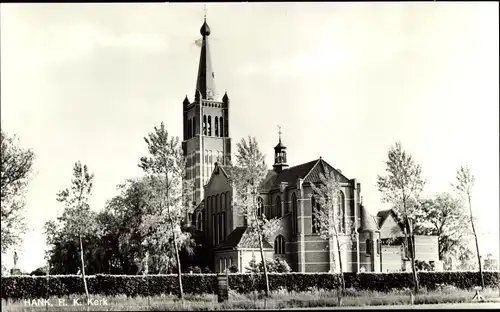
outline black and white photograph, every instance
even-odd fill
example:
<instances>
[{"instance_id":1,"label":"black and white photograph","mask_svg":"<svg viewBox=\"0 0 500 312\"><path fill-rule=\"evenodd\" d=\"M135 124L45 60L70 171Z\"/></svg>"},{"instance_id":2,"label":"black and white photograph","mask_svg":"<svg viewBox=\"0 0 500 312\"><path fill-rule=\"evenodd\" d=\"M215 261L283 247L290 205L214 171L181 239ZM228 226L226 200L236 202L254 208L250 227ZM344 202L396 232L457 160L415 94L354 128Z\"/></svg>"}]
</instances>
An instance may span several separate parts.
<instances>
[{"instance_id":1,"label":"black and white photograph","mask_svg":"<svg viewBox=\"0 0 500 312\"><path fill-rule=\"evenodd\" d=\"M1 311L140 311L410 309L498 309L500 305L500 242L499 3L492 1L448 1L396 2L262 2L0 3L1 235Z\"/></svg>"}]
</instances>

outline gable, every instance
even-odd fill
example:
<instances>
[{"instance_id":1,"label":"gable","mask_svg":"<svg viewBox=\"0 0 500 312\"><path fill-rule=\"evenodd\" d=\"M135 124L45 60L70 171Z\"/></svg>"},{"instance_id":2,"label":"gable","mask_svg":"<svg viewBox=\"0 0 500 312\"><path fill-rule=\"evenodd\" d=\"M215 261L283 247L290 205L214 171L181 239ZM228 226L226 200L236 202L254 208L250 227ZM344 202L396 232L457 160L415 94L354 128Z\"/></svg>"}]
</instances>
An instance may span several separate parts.
<instances>
[{"instance_id":1,"label":"gable","mask_svg":"<svg viewBox=\"0 0 500 312\"><path fill-rule=\"evenodd\" d=\"M321 181L320 176L320 174L324 174L326 170L330 171L331 172L333 171L335 175L338 179L340 183L348 183L349 181L341 172L334 168L322 159L320 158L318 162L315 165L305 177L303 182L311 182L316 183Z\"/></svg>"},{"instance_id":2,"label":"gable","mask_svg":"<svg viewBox=\"0 0 500 312\"><path fill-rule=\"evenodd\" d=\"M402 235L403 232L401 227L398 223L391 212L386 217L382 222L380 226L380 235L381 239L387 238L391 238L396 237Z\"/></svg>"},{"instance_id":3,"label":"gable","mask_svg":"<svg viewBox=\"0 0 500 312\"><path fill-rule=\"evenodd\" d=\"M220 167L216 166L212 172L211 176L208 182L205 186L205 191L207 194L210 193L220 193L218 192L229 190L231 187L229 179L225 173Z\"/></svg>"}]
</instances>

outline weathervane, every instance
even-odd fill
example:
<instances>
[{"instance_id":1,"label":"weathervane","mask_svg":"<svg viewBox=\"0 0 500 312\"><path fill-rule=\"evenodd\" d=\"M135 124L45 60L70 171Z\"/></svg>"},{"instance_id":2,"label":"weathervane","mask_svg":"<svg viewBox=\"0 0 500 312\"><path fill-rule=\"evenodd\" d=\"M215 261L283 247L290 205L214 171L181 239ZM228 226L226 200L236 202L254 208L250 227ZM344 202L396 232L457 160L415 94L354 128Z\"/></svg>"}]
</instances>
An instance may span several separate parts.
<instances>
[{"instance_id":1,"label":"weathervane","mask_svg":"<svg viewBox=\"0 0 500 312\"><path fill-rule=\"evenodd\" d=\"M204 5L204 19L206 22L207 11L207 7L205 3Z\"/></svg>"},{"instance_id":2,"label":"weathervane","mask_svg":"<svg viewBox=\"0 0 500 312\"><path fill-rule=\"evenodd\" d=\"M281 134L282 134L281 130L281 126L279 124L278 126L279 140L280 143L281 141Z\"/></svg>"}]
</instances>

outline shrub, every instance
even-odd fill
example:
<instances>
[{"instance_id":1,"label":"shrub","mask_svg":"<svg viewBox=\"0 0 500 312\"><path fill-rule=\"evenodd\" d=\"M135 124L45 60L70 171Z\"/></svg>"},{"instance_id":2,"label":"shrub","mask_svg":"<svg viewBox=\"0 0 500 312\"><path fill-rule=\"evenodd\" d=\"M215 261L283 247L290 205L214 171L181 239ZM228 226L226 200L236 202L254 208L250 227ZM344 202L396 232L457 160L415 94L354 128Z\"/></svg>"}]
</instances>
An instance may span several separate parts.
<instances>
[{"instance_id":1,"label":"shrub","mask_svg":"<svg viewBox=\"0 0 500 312\"><path fill-rule=\"evenodd\" d=\"M90 294L112 296L120 295L133 296L152 296L166 294L178 294L177 274L169 275L98 275L86 277ZM1 278L1 297L4 299L47 298L52 296L61 297L74 294L84 294L83 282L80 275L58 275L54 276L10 276ZM275 291L290 291L301 292L309 290L333 290L337 288L340 282L340 274L320 273L269 273L270 290ZM396 290L402 291L412 288L412 278L409 272L401 273L345 273L346 288L350 289L371 291L388 292ZM467 272L418 272L421 289L434 290L439 289L451 292L456 289L471 289L479 285L479 272L465 271ZM183 287L186 294L217 294L217 274L194 274L183 274ZM229 274L229 288L240 294L247 294L264 288L264 274L239 274ZM493 287L499 283L500 271L483 271L486 286Z\"/></svg>"}]
</instances>

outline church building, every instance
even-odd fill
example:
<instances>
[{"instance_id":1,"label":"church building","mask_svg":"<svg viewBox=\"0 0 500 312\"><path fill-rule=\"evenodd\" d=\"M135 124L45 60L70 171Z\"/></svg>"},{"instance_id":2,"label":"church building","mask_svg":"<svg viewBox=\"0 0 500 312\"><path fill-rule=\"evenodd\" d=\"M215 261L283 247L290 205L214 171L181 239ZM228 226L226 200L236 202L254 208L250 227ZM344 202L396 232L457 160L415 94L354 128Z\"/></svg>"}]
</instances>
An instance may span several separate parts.
<instances>
[{"instance_id":1,"label":"church building","mask_svg":"<svg viewBox=\"0 0 500 312\"><path fill-rule=\"evenodd\" d=\"M339 272L338 257L332 257L329 247L336 248L336 245L321 238L316 228L313 207L319 205L310 195L312 191L311 184L319 185L320 175L327 170L334 173L341 183L336 214L342 221L339 227L341 244L342 264L344 272L376 272L385 271L382 262L381 217L370 216L362 202L361 185L356 179L347 177L320 157L305 163L292 166L288 166L286 146L282 142L280 133L277 144L274 148L275 162L260 186L259 195L259 212L271 218L279 218L282 229L274 237L264 241L265 258L278 258L286 260L294 272ZM234 191L228 166L231 156L230 120L229 115L230 101L226 92L221 99L215 88L215 77L210 54L209 43L210 28L205 20L201 28L202 43L195 94L192 102L186 97L183 103L183 121L184 127L182 147L187 161L187 178L194 181L195 192L194 199L197 206L191 218L201 252L198 258L200 268L207 266L214 272L222 272L232 266L236 266L243 273L254 255L260 261L258 244L248 239L244 219L231 205ZM395 249L385 248L391 252L392 267L396 267L394 253ZM346 224L354 224L355 232L352 236L351 228ZM384 216L385 225L393 223L385 220L391 217Z\"/></svg>"}]
</instances>

